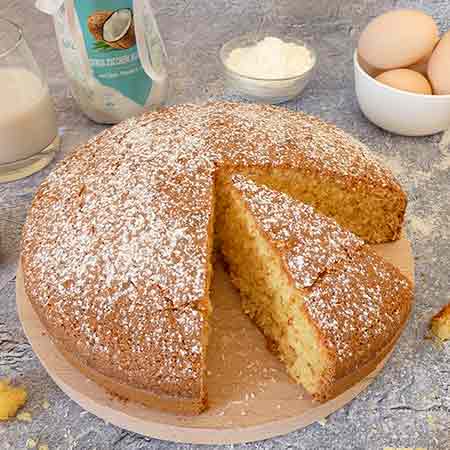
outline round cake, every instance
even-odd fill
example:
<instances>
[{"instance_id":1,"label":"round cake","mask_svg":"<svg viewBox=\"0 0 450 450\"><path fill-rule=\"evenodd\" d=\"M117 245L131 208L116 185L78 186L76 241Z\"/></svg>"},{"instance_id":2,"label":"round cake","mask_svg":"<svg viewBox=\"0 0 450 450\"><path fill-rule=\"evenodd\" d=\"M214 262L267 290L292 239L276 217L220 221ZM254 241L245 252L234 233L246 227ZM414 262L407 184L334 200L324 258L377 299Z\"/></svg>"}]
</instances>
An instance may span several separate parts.
<instances>
[{"instance_id":1,"label":"round cake","mask_svg":"<svg viewBox=\"0 0 450 450\"><path fill-rule=\"evenodd\" d=\"M53 340L68 359L90 377L115 393L150 405L174 411L197 413L206 407L205 364L210 309L209 290L211 280L216 197L220 195L224 180L237 173L310 205L369 243L389 242L400 236L406 205L406 196L390 172L369 155L363 145L339 129L311 116L271 106L214 102L202 105L178 105L132 118L104 131L66 157L41 185L33 201L23 232L22 263L26 293Z\"/></svg>"}]
</instances>

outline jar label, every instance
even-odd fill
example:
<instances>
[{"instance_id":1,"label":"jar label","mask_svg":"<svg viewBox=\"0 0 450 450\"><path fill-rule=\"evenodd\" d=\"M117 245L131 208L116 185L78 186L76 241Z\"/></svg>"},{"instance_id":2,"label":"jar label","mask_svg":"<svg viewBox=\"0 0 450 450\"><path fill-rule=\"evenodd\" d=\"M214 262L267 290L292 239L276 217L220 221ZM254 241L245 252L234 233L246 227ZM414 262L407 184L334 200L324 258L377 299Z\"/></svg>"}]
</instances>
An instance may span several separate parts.
<instances>
[{"instance_id":1,"label":"jar label","mask_svg":"<svg viewBox=\"0 0 450 450\"><path fill-rule=\"evenodd\" d=\"M114 88L143 107L148 99L152 84L152 80L145 72L140 61L136 44L135 28L132 5L132 0L74 0L74 5L84 40L91 70L94 77L103 85Z\"/></svg>"}]
</instances>

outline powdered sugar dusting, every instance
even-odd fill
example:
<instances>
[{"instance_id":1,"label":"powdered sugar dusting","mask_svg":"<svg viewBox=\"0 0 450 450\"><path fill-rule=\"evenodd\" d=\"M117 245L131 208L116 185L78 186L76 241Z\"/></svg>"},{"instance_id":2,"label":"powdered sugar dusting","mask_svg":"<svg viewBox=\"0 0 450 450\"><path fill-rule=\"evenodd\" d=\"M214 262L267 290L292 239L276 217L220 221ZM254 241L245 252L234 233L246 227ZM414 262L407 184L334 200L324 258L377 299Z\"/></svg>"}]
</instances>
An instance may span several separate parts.
<instances>
[{"instance_id":1,"label":"powdered sugar dusting","mask_svg":"<svg viewBox=\"0 0 450 450\"><path fill-rule=\"evenodd\" d=\"M325 338L329 347L337 356L344 368L353 359L361 364L368 359L373 358L375 353L386 346L401 327L408 316L412 294L410 283L397 269L386 262L365 246L358 250L350 252L347 260L341 260L325 273L304 299L306 309Z\"/></svg>"},{"instance_id":2,"label":"powdered sugar dusting","mask_svg":"<svg viewBox=\"0 0 450 450\"><path fill-rule=\"evenodd\" d=\"M364 242L352 233L343 229L333 220L319 214L310 206L300 203L284 193L274 191L265 187L256 185L253 181L247 179L240 175L232 175L233 186L240 191L248 208L270 240L279 250L293 278L296 288L300 289L312 286L323 273L331 268L337 261L348 258L348 252L355 250L363 246Z\"/></svg>"},{"instance_id":3,"label":"powdered sugar dusting","mask_svg":"<svg viewBox=\"0 0 450 450\"><path fill-rule=\"evenodd\" d=\"M133 118L105 131L85 144L63 161L41 186L34 200L24 231L22 260L27 293L48 324L62 333L73 349L90 360L95 359L95 366L129 383L162 392L190 397L198 395L205 351L199 343L204 325L203 309L208 285L208 231L212 215L214 177L216 169L225 166L283 166L311 169L334 175L338 183L352 187L361 185L399 187L390 173L366 155L361 145L336 128L309 116L267 106L223 103L212 103L204 105L180 105ZM291 257L290 270L309 265L308 257L299 251ZM301 283L308 286L320 273L315 268ZM340 244L334 237L328 244L337 250ZM323 265L332 264L323 253Z\"/></svg>"}]
</instances>

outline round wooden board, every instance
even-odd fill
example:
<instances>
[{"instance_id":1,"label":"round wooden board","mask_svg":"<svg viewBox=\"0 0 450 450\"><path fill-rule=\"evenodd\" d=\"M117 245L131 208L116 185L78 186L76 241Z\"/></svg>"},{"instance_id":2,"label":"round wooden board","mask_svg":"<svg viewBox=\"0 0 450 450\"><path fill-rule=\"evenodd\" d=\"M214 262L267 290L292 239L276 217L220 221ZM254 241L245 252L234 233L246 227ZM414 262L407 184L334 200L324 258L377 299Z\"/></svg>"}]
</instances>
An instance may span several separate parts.
<instances>
[{"instance_id":1,"label":"round wooden board","mask_svg":"<svg viewBox=\"0 0 450 450\"><path fill-rule=\"evenodd\" d=\"M16 294L18 313L25 332L36 354L57 385L73 400L89 412L119 427L144 435L160 439L186 443L205 444L217 444L251 442L284 434L301 428L326 417L349 402L368 386L385 364L390 352L369 375L334 399L323 404L314 403L301 386L294 383L289 379L281 362L267 349L265 339L251 321L241 311L238 293L232 288L220 262L216 263L212 295L214 310L211 326L212 330L208 353L208 375L207 380L210 408L199 416L189 417L163 413L132 402L125 402L112 396L104 389L86 377L66 361L46 333L24 292L22 270L18 269ZM412 280L414 271L414 262L409 241L404 237L397 242L374 246L375 250L395 265Z\"/></svg>"}]
</instances>

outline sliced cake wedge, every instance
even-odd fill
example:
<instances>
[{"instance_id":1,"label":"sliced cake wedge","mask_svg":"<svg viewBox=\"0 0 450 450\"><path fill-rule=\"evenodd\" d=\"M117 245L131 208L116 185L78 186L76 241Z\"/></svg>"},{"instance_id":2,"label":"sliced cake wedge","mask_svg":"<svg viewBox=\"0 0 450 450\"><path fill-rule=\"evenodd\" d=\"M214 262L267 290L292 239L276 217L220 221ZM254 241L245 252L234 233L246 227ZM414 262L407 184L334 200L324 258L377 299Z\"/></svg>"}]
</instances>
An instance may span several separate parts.
<instances>
[{"instance_id":1,"label":"sliced cake wedge","mask_svg":"<svg viewBox=\"0 0 450 450\"><path fill-rule=\"evenodd\" d=\"M358 237L342 228L333 220L317 213L312 207L299 202L288 195L257 184L241 175L236 174L222 179L216 207L216 228L219 240L233 283L240 290L243 309L257 324L286 365L288 372L294 380L302 384L316 400L325 401L339 394L372 370L377 362L389 351L406 321L411 307L412 289L410 282L393 266L378 256Z\"/></svg>"}]
</instances>

